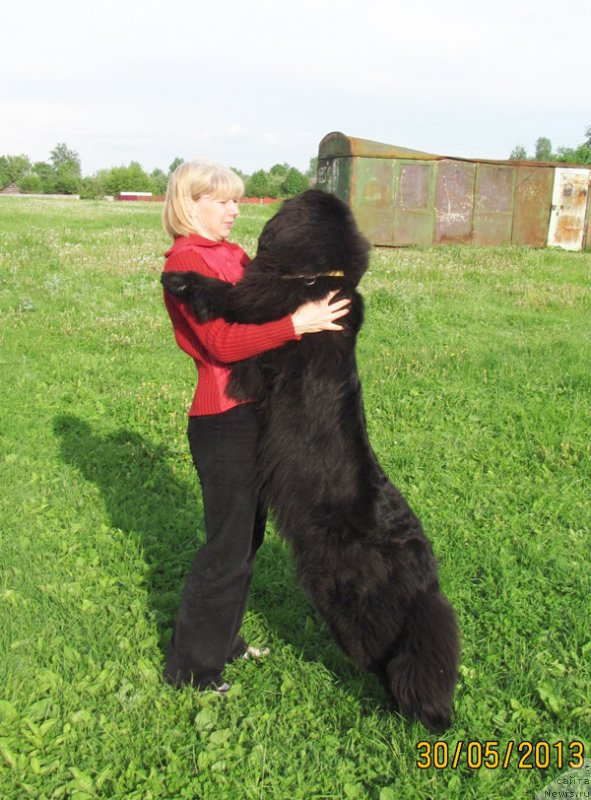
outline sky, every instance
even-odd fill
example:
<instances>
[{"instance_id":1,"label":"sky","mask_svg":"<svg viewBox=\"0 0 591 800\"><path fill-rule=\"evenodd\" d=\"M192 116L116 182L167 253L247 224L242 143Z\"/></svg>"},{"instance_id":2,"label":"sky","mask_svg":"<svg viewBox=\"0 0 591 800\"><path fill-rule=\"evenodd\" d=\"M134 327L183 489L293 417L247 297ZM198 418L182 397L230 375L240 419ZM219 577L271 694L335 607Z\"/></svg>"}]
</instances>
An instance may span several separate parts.
<instances>
[{"instance_id":1,"label":"sky","mask_svg":"<svg viewBox=\"0 0 591 800\"><path fill-rule=\"evenodd\" d=\"M0 155L26 154L33 161L46 161L57 143L64 142L80 155L83 175L138 160L145 170L167 169L174 159L208 158L249 173L285 162L305 171L323 136L334 130L352 136L448 156L503 159L520 143L533 155L537 137L549 137L554 148L578 146L591 122L591 0L414 0L207 0L100 0L15 0L3 9L0 29Z\"/></svg>"}]
</instances>

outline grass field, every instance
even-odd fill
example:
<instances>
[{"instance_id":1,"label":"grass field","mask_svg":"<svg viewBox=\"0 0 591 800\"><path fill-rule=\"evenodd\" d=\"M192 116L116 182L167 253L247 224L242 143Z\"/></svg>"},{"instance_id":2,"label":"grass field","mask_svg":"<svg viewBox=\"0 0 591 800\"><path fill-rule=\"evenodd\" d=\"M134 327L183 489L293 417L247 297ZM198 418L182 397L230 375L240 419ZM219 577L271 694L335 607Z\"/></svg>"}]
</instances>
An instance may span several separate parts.
<instances>
[{"instance_id":1,"label":"grass field","mask_svg":"<svg viewBox=\"0 0 591 800\"><path fill-rule=\"evenodd\" d=\"M591 577L590 560L591 254L506 248L376 250L361 287L368 309L358 348L371 440L385 469L422 519L439 559L442 585L459 613L464 650L453 727L441 738L384 710L381 689L342 656L296 584L289 553L272 530L261 552L245 628L248 640L273 649L265 662L233 664L226 672L233 689L226 699L163 686L159 673L181 589L203 529L199 492L185 441L186 413L195 381L193 363L176 348L162 302L158 279L166 246L157 206L0 197L1 520L0 526L0 795L1 800L52 799L349 800L433 800L530 798L579 759L578 740L591 759ZM269 208L246 207L234 236L251 253Z\"/></svg>"}]
</instances>

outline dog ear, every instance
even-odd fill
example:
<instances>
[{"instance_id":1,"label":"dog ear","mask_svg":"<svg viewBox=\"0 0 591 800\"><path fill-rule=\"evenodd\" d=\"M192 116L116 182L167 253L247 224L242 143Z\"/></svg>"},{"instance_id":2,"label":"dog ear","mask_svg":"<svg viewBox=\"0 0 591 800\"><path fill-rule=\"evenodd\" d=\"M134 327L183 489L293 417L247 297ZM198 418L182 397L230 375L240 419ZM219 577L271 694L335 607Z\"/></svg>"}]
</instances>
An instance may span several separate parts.
<instances>
[{"instance_id":1,"label":"dog ear","mask_svg":"<svg viewBox=\"0 0 591 800\"><path fill-rule=\"evenodd\" d=\"M260 235L258 240L257 253L266 251L272 249L275 236L273 225L269 224L275 219L273 218L264 227Z\"/></svg>"}]
</instances>

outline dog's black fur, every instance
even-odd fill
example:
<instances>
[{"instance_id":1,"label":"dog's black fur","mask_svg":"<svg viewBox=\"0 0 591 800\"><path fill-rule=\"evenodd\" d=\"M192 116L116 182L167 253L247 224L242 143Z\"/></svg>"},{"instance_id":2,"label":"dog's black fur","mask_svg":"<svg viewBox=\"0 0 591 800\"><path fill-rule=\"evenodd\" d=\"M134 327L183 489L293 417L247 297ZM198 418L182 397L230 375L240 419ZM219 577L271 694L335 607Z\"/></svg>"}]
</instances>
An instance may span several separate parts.
<instances>
[{"instance_id":1,"label":"dog's black fur","mask_svg":"<svg viewBox=\"0 0 591 800\"><path fill-rule=\"evenodd\" d=\"M187 302L201 321L218 316L232 322L261 323L291 314L305 301L323 298L333 288L352 300L349 313L339 321L345 331L316 333L233 366L229 392L237 398L258 400L266 419L259 452L259 464L268 502L282 534L290 543L296 558L299 577L340 646L355 662L378 675L396 708L437 732L450 725L451 705L459 658L459 635L454 610L440 590L434 553L420 523L396 487L386 478L368 441L355 354L355 339L363 318L363 302L356 288L368 264L369 243L360 235L348 206L331 195L312 189L288 201L265 226L259 239L258 252L242 279L235 286L190 272L162 274L165 288ZM321 274L336 270L344 271L344 278Z\"/></svg>"}]
</instances>

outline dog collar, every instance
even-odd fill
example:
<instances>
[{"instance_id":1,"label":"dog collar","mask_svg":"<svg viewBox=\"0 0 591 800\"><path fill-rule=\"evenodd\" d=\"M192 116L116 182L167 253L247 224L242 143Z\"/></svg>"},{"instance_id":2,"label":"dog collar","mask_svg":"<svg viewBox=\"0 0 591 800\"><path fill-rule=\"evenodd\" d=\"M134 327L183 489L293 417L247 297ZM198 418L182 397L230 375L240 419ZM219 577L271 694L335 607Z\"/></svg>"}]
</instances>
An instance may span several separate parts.
<instances>
[{"instance_id":1,"label":"dog collar","mask_svg":"<svg viewBox=\"0 0 591 800\"><path fill-rule=\"evenodd\" d=\"M284 279L305 279L310 280L315 279L319 277L345 277L345 272L337 270L336 271L332 271L317 273L314 275L282 275L281 277Z\"/></svg>"}]
</instances>

